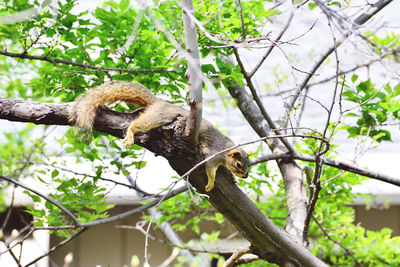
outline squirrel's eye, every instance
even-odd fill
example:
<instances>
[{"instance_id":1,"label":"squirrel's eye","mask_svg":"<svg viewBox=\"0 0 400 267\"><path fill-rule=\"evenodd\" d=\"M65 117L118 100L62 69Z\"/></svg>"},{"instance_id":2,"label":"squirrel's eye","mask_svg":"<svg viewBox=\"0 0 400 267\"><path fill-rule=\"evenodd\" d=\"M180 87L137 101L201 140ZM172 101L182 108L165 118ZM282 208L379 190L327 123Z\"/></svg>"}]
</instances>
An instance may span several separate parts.
<instances>
[{"instance_id":1,"label":"squirrel's eye","mask_svg":"<svg viewBox=\"0 0 400 267\"><path fill-rule=\"evenodd\" d=\"M239 162L237 162L236 165L237 168L241 168L242 166L243 165Z\"/></svg>"}]
</instances>

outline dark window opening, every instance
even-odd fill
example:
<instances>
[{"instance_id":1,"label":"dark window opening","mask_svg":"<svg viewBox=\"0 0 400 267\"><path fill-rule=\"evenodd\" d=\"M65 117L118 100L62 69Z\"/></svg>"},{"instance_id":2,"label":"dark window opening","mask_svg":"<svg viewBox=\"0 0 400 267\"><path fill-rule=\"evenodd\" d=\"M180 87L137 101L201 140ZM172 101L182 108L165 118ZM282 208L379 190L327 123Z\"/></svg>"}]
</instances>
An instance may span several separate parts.
<instances>
[{"instance_id":1,"label":"dark window opening","mask_svg":"<svg viewBox=\"0 0 400 267\"><path fill-rule=\"evenodd\" d=\"M3 234L6 238L9 237L14 229L18 231L21 237L28 233L31 224L33 220L33 216L25 211L25 208L21 207L13 207L12 209L11 207L11 212L7 221L6 223L5 221L8 215L10 208L1 213L0 214L0 226L3 233Z\"/></svg>"}]
</instances>

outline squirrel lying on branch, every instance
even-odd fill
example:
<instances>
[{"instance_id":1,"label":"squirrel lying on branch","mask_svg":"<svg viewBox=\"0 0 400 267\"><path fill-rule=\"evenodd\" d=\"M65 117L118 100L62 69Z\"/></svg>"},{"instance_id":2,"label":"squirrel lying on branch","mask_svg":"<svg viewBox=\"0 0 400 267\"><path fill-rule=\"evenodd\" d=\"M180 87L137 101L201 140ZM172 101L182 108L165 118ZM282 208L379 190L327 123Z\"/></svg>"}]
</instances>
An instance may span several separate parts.
<instances>
[{"instance_id":1,"label":"squirrel lying on branch","mask_svg":"<svg viewBox=\"0 0 400 267\"><path fill-rule=\"evenodd\" d=\"M150 130L170 123L175 120L178 116L188 117L190 112L177 105L171 104L157 97L148 90L145 86L134 82L114 81L116 82L102 84L93 90L87 92L79 97L69 111L70 120L80 127L89 130L93 128L94 120L101 106L107 103L113 103L120 100L142 106L144 109L138 117L132 121L126 133L124 143L126 147L130 147L134 142L134 132ZM216 172L218 168L222 165L227 168L230 172L242 178L248 177L249 161L248 156L246 152L240 148L236 148L220 154L214 157L205 163L205 167L208 178L208 182L205 188L206 192L211 191L214 187ZM198 137L202 152L205 158L225 149L232 147L235 145L230 138L224 135L207 120L202 119ZM237 181L232 176L233 181Z\"/></svg>"}]
</instances>

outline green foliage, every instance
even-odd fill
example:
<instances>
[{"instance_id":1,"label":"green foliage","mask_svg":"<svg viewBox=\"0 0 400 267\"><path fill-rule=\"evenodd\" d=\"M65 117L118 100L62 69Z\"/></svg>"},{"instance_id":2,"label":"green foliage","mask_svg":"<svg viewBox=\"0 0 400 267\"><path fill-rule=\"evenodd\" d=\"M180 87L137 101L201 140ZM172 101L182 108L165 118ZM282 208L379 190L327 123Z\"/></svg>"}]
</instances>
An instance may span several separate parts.
<instances>
[{"instance_id":1,"label":"green foliage","mask_svg":"<svg viewBox=\"0 0 400 267\"><path fill-rule=\"evenodd\" d=\"M185 73L187 65L180 52L169 39L169 35L183 47L180 1L155 1L154 5L139 11L133 8L133 1L123 0L118 2L108 1L92 13L76 11L77 2L73 0L58 1L57 18L46 8L31 20L12 24L0 25L0 50L97 66L96 70L76 65L0 57L0 70L4 89L0 93L1 97L57 102L71 101L86 90L111 79L141 82L155 92L165 95L173 102L184 102L187 94ZM107 212L112 206L105 203L107 191L99 182L107 172L125 176L147 164L141 160L142 150L137 146L125 151L118 139L95 132L89 134L73 129L63 130L55 141L46 128L29 124L24 128L16 132L2 132L0 147L0 173L15 179L30 175L35 183L40 183L50 190L49 196L69 210L82 222L88 222L109 216ZM322 187L314 214L315 218L321 225L312 220L310 227L310 240L313 253L335 266L353 266L357 263L338 242L348 249L357 260L367 266L400 266L399 237L391 237L391 230L383 229L379 232L366 231L363 227L354 225L355 215L350 205L356 196L351 190L353 186L361 183L362 177L349 173L343 173L332 167L324 166L321 178ZM197 31L201 55L208 58L201 67L203 74L209 78L221 96L227 95L226 87L236 82L245 85L240 69L224 62L221 57L233 55L232 47L218 47L222 44L240 41L243 36L240 10L236 0L194 1L195 15L201 24L219 43L209 39L203 31ZM391 141L391 132L385 126L400 119L400 85L386 84L380 88L370 80L361 80L354 74L350 82L345 83L344 99L356 106L347 115L348 120L342 128L346 130L351 138L363 136L378 142ZM229 224L222 215L214 210L206 199L193 192L181 194L162 203L158 208L163 215L160 219L153 221L156 226L168 221L176 232L189 231L201 245L216 241L223 236L222 230ZM238 182L258 207L280 227L284 227L286 223L286 194L283 183L273 163L264 163L252 167L249 179ZM260 37L263 31L280 12L277 6L268 10L266 1L241 1L246 35ZM58 226L72 223L70 218L55 206L30 192L26 191L36 205L26 207L35 217L35 226ZM1 2L0 14L11 14L41 5L38 1L18 0ZM388 32L384 37L368 33L370 40L378 44L376 52L382 53L379 45L394 48L399 46L399 36ZM313 138L307 138L296 144L299 152L314 155L319 148L319 141ZM290 76L279 63L270 68L276 84L265 88L281 86ZM89 165L90 171L82 175L65 171L66 166L80 163ZM0 194L0 211L5 208L4 191L9 185L2 182ZM331 8L341 8L350 3L346 1L326 1ZM115 109L119 111L131 111L134 107L116 104ZM264 262L254 262L246 266L272 266ZM58 159L69 156L74 157L73 164ZM73 231L56 231L65 238ZM204 231L208 224L216 225L215 230ZM260 147L252 156L257 157L263 154ZM104 68L128 69L130 71L111 71ZM38 139L34 129L44 130ZM221 264L223 260L218 254L212 254ZM309 8L314 9L317 5L310 1ZM315 169L315 163L304 163ZM232 101L228 100L223 103L230 106ZM189 247L194 243L189 241L185 246ZM54 143L62 149L52 148ZM188 259L180 258L181 263ZM329 151L326 156L333 157Z\"/></svg>"},{"instance_id":2,"label":"green foliage","mask_svg":"<svg viewBox=\"0 0 400 267\"><path fill-rule=\"evenodd\" d=\"M95 182L91 179L85 178L70 178L62 177L57 169L51 171L52 184L57 186L55 189L56 192L49 195L54 200L73 213L80 222L89 222L98 219L108 217L108 215L106 211L114 206L106 204L105 199L105 188L97 186ZM42 208L37 208L34 206L28 206L27 211L33 215L37 220L33 223L37 226L45 226L43 225L53 226L70 225L73 223L69 217L61 210L46 200L44 203L46 209L46 213ZM27 191L24 192L33 198L32 199L34 203L43 203L41 198ZM68 237L71 232L67 230L57 230L57 234L61 236ZM49 174L43 173L47 176Z\"/></svg>"},{"instance_id":3,"label":"green foliage","mask_svg":"<svg viewBox=\"0 0 400 267\"><path fill-rule=\"evenodd\" d=\"M319 194L319 199L317 203L313 214L319 224L312 220L310 226L309 235L314 254L319 256L327 263L336 266L357 266L354 256L361 264L368 266L397 266L400 262L400 255L398 249L400 242L400 237L391 237L391 230L383 229L379 232L367 231L362 226L354 224L355 218L354 209L347 204L353 203L356 196L351 190L353 186L358 185L366 179L352 173L344 172L329 166L324 166L321 178L321 190ZM308 139L303 141L298 147L302 153L315 153L318 146L317 142ZM303 163L308 165L315 170L315 163ZM342 247L344 247L353 255L351 255ZM383 247L387 250L385 252L381 251ZM333 157L328 151L327 156Z\"/></svg>"},{"instance_id":4,"label":"green foliage","mask_svg":"<svg viewBox=\"0 0 400 267\"><path fill-rule=\"evenodd\" d=\"M173 45L167 41L163 33L159 32L149 16L153 11L139 13L131 8L125 8L126 3L122 2L119 6L113 2L107 2L105 8L97 8L93 14L93 20L87 18L87 12L76 13L74 7L76 3L72 0L59 2L57 20L52 22L52 16L47 12L43 12L33 20L16 24L0 26L0 39L12 41L12 49L6 49L12 52L41 56L109 68L138 69L156 69L174 70L174 72L139 73L121 73L115 72L111 74L112 79L129 80L135 80L160 91L167 91L174 98L182 98L178 84L183 81L184 67L180 61L174 60L177 56L173 50ZM59 97L63 101L70 101L89 87L103 83L108 73L100 70L85 69L81 67L62 64L55 66L48 62L40 62L36 73L40 75L32 79L25 85L32 90L31 95ZM19 2L7 3L2 12L9 12L17 10L22 10L32 7L23 1ZM124 45L132 35L135 39L125 50ZM37 37L34 39L30 39L33 31ZM41 44L41 39L46 40L46 45ZM10 86L15 88L14 81L10 82ZM8 67L7 71L12 71L16 72ZM31 41L27 45L26 40ZM0 49L6 48L0 45Z\"/></svg>"},{"instance_id":5,"label":"green foliage","mask_svg":"<svg viewBox=\"0 0 400 267\"><path fill-rule=\"evenodd\" d=\"M384 127L392 122L400 120L400 84L393 86L389 84L385 84L382 88L376 88L374 84L369 80L359 82L356 84L358 77L355 73L352 77L352 86L346 85L346 89L343 93L344 99L355 104L354 112L350 112L346 114L349 117L353 117L358 118L355 125L346 124L343 128L347 130L351 139L358 136L368 136L377 142L387 141L391 141L391 132Z\"/></svg>"},{"instance_id":6,"label":"green foliage","mask_svg":"<svg viewBox=\"0 0 400 267\"><path fill-rule=\"evenodd\" d=\"M220 224L224 222L224 221L218 213L210 212L210 204L206 199L197 197L195 199L191 198L190 193L183 193L171 199L165 201L160 205L159 210L163 215L160 219L156 221L156 225L159 225L163 222L172 222L172 228L179 232L185 230L190 229L194 232L199 235L200 233L200 224L204 222L204 220L214 221ZM194 213L198 216L193 216Z\"/></svg>"},{"instance_id":7,"label":"green foliage","mask_svg":"<svg viewBox=\"0 0 400 267\"><path fill-rule=\"evenodd\" d=\"M394 49L398 48L400 44L400 39L399 41L400 34L397 34L393 32L386 32L382 34L376 34L370 31L366 31L365 33L368 37L369 40L372 41L373 47L376 53L380 54L384 54L388 49Z\"/></svg>"}]
</instances>

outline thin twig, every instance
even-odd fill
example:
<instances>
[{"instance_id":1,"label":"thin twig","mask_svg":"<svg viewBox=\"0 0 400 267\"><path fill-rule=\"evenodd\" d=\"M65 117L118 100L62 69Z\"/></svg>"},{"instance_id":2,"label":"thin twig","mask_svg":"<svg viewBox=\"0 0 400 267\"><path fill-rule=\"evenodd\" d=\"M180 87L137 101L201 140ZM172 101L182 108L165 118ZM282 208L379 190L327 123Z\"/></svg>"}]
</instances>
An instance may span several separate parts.
<instances>
[{"instance_id":1,"label":"thin twig","mask_svg":"<svg viewBox=\"0 0 400 267\"><path fill-rule=\"evenodd\" d=\"M268 123L270 127L277 135L281 135L277 127L272 119L266 111L265 108L262 103L251 80L246 71L242 61L241 60L237 49L233 47L233 51L240 68L241 72L244 77L256 103L260 111ZM292 155L293 154L297 153L294 147L284 138L279 138L280 140L289 151Z\"/></svg>"},{"instance_id":2,"label":"thin twig","mask_svg":"<svg viewBox=\"0 0 400 267\"><path fill-rule=\"evenodd\" d=\"M150 228L154 218L154 212L151 216L151 218L148 224L148 226L146 230L145 239L145 246L144 253L145 265L146 263L149 267L150 266L148 262L148 248L149 242L148 244L149 234Z\"/></svg>"},{"instance_id":3,"label":"thin twig","mask_svg":"<svg viewBox=\"0 0 400 267\"><path fill-rule=\"evenodd\" d=\"M261 59L256 65L252 72L249 74L248 75L248 76L250 80L253 76L261 66L266 59L270 54L275 46L270 46L265 54ZM289 17L286 23L276 38L275 37L274 43L275 43L279 42L284 33L286 32L289 27L294 15L294 11L292 9L289 15L289 16Z\"/></svg>"},{"instance_id":4,"label":"thin twig","mask_svg":"<svg viewBox=\"0 0 400 267\"><path fill-rule=\"evenodd\" d=\"M231 256L223 265L223 267L231 267L235 265L236 261L244 255L247 254L251 253L251 249L250 248L246 248L244 249L240 249L234 252Z\"/></svg>"},{"instance_id":5,"label":"thin twig","mask_svg":"<svg viewBox=\"0 0 400 267\"><path fill-rule=\"evenodd\" d=\"M43 165L48 166L76 175L94 178L119 185L124 186L128 188L133 189L146 196L153 196L153 194L150 194L142 190L136 186L113 180L114 179L107 178L100 176L92 175L71 170L64 167L59 166L50 164L45 162L35 162L29 161L28 163L32 165Z\"/></svg>"},{"instance_id":6,"label":"thin twig","mask_svg":"<svg viewBox=\"0 0 400 267\"><path fill-rule=\"evenodd\" d=\"M237 0L238 2L238 7L241 19L242 35L243 40L247 39L246 38L246 33L245 26L244 22L243 13L241 2L241 0Z\"/></svg>"},{"instance_id":7,"label":"thin twig","mask_svg":"<svg viewBox=\"0 0 400 267\"><path fill-rule=\"evenodd\" d=\"M24 267L26 267L30 266L34 264L41 259L47 256L51 253L63 246L78 236L88 228L83 228L76 233L74 234L70 237L62 241L56 245L51 248L46 252L32 261L25 265Z\"/></svg>"},{"instance_id":8,"label":"thin twig","mask_svg":"<svg viewBox=\"0 0 400 267\"><path fill-rule=\"evenodd\" d=\"M3 232L8 223L9 219L11 215L12 210L14 206L15 197L16 185L14 185L12 192L11 198L11 202L8 208L5 219L4 220L1 228Z\"/></svg>"},{"instance_id":9,"label":"thin twig","mask_svg":"<svg viewBox=\"0 0 400 267\"><path fill-rule=\"evenodd\" d=\"M317 219L313 214L312 216L313 220L314 220L325 236L330 240L341 247L346 253L347 254L353 258L357 265L358 266L363 266L357 259L353 253L341 243L338 241L332 238L331 236L324 227Z\"/></svg>"},{"instance_id":10,"label":"thin twig","mask_svg":"<svg viewBox=\"0 0 400 267\"><path fill-rule=\"evenodd\" d=\"M184 185L163 195L144 205L126 212L117 215L102 219L99 219L91 222L83 223L80 224L81 227L90 227L96 225L107 223L108 223L125 218L132 215L146 210L154 206L159 205L161 200L164 201L177 195L187 190L187 186L185 185Z\"/></svg>"},{"instance_id":11,"label":"thin twig","mask_svg":"<svg viewBox=\"0 0 400 267\"><path fill-rule=\"evenodd\" d=\"M323 164L339 169L346 171L366 177L388 183L400 187L400 179L366 169L358 167L353 164L351 164L336 160L327 158L322 159ZM279 153L281 154L276 154L276 157L274 157L274 160L285 159L295 159L310 162L315 162L316 160L314 155L303 154L299 153L294 157L289 154L283 153ZM270 160L269 154L268 156L258 158L257 160L253 160L254 164L257 164L266 161Z\"/></svg>"},{"instance_id":12,"label":"thin twig","mask_svg":"<svg viewBox=\"0 0 400 267\"><path fill-rule=\"evenodd\" d=\"M21 263L20 262L14 253L11 249L9 244L6 241L4 237L4 235L1 239L6 246L7 248L7 250L10 254L13 259L17 265L18 267L22 267Z\"/></svg>"},{"instance_id":13,"label":"thin twig","mask_svg":"<svg viewBox=\"0 0 400 267\"><path fill-rule=\"evenodd\" d=\"M302 91L306 86L313 75L326 59L334 52L335 48L340 46L352 33L352 31L348 31L339 39L338 39L335 45L327 47L320 57L313 63L308 73L303 79L297 87L297 92L290 100L285 110L285 114L281 117L285 118L289 118L290 113ZM355 22L350 22L349 24L355 27L359 27L366 22L387 5L394 0L380 0L374 4L372 8L364 12L353 21ZM322 2L318 0L313 0L324 10L325 6ZM286 120L285 124L288 122ZM349 21L350 19L345 20Z\"/></svg>"},{"instance_id":14,"label":"thin twig","mask_svg":"<svg viewBox=\"0 0 400 267\"><path fill-rule=\"evenodd\" d=\"M310 191L310 199L309 203L306 217L303 232L303 241L308 242L308 234L309 226L312 214L313 214L320 190L321 190L321 178L323 167L323 161L321 160L323 155L328 151L322 152L322 148L324 144L321 142L319 146L318 150L316 154L315 168L314 177L311 185L312 191ZM339 82L339 77L338 73L340 68L339 65L339 60L337 51L336 38L333 31L331 24L330 18L328 16L328 25L331 31L332 36L334 45L334 53L336 61L336 81L333 95L331 104L326 121L322 137L326 140L326 135L331 121L330 121L333 110L335 103Z\"/></svg>"}]
</instances>

